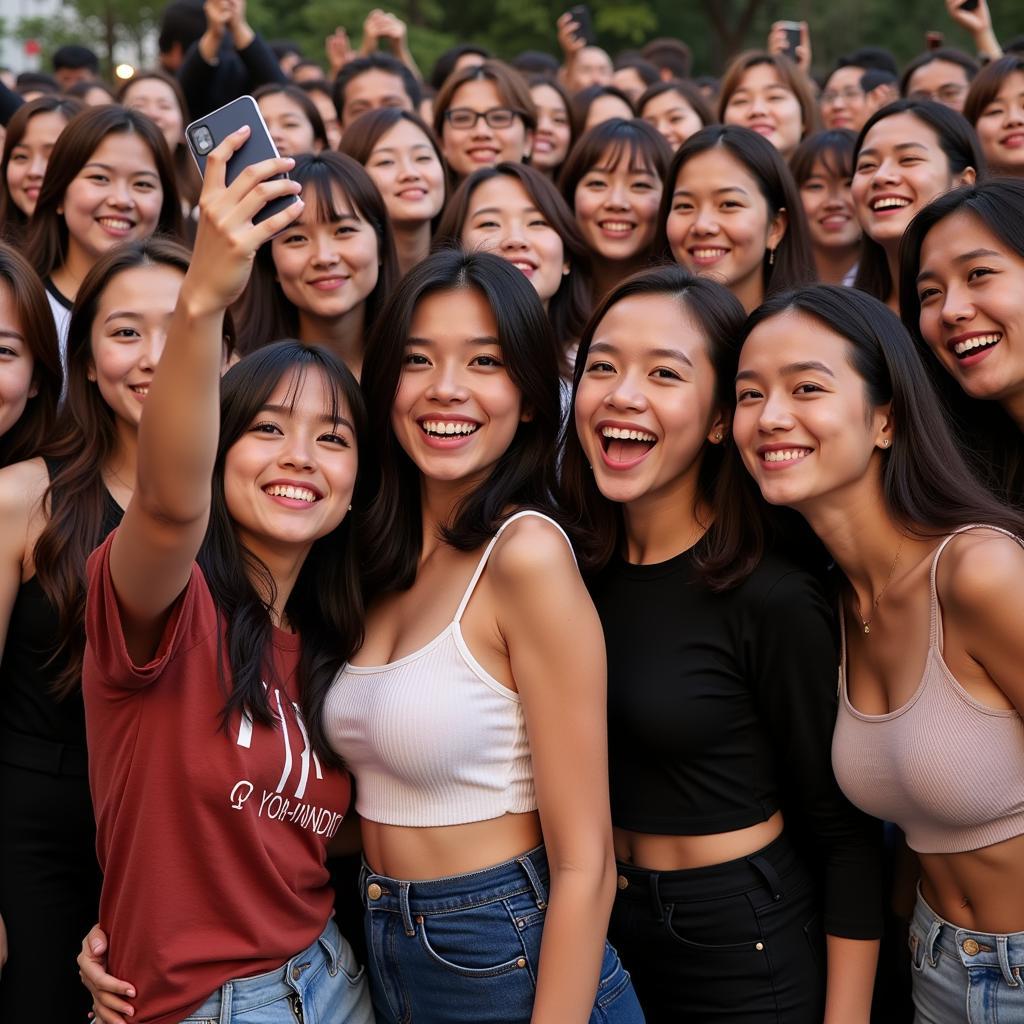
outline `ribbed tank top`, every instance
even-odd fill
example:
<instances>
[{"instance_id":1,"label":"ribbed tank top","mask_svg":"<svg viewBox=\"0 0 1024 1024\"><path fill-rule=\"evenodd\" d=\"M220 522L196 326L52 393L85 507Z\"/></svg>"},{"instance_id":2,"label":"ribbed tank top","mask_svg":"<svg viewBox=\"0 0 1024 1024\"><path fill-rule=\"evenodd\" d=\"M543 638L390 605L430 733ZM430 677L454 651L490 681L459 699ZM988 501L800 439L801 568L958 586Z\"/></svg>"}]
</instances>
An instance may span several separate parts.
<instances>
[{"instance_id":1,"label":"ribbed tank top","mask_svg":"<svg viewBox=\"0 0 1024 1024\"><path fill-rule=\"evenodd\" d=\"M444 631L418 650L381 666L346 665L334 681L325 701L324 720L328 742L344 759L356 779L356 808L362 817L382 824L428 827L462 824L531 811L537 807L525 720L519 695L493 678L475 659L462 636L460 621L494 547L506 527L527 515L544 519L566 535L551 518L530 509L509 516L486 547L451 622Z\"/></svg>"},{"instance_id":2,"label":"ribbed tank top","mask_svg":"<svg viewBox=\"0 0 1024 1024\"><path fill-rule=\"evenodd\" d=\"M874 816L898 824L906 833L908 845L919 853L957 853L978 849L1024 834L1024 723L1016 710L989 707L977 701L960 685L944 661L942 624L936 588L936 571L941 554L954 535L982 526L964 527L944 539L935 552L930 571L930 638L925 670L914 694L902 707L883 715L865 715L853 707L847 692L845 622L842 626L839 709L832 751L835 776L849 801ZM998 529L1023 545L1021 539Z\"/></svg>"}]
</instances>

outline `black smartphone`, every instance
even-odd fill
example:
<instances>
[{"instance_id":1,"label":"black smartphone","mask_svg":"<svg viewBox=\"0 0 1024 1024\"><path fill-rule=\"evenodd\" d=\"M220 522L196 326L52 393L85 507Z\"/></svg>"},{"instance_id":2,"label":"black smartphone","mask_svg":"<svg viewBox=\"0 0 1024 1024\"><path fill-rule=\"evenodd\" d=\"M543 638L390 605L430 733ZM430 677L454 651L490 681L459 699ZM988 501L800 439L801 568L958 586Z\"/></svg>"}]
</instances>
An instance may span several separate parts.
<instances>
[{"instance_id":1,"label":"black smartphone","mask_svg":"<svg viewBox=\"0 0 1024 1024\"><path fill-rule=\"evenodd\" d=\"M596 36L589 8L586 4L578 4L569 8L568 12L577 24L576 37L584 42L588 46L596 46Z\"/></svg>"},{"instance_id":2,"label":"black smartphone","mask_svg":"<svg viewBox=\"0 0 1024 1024\"><path fill-rule=\"evenodd\" d=\"M280 156L253 96L243 95L188 125L185 132L187 142L201 175L205 175L207 155L229 135L243 126L250 127L250 135L243 145L229 159L226 169L226 184L230 185L246 167L264 160ZM299 199L294 194L269 201L254 217L253 222L258 223L285 209ZM274 178L287 178L284 173Z\"/></svg>"},{"instance_id":3,"label":"black smartphone","mask_svg":"<svg viewBox=\"0 0 1024 1024\"><path fill-rule=\"evenodd\" d=\"M782 21L779 23L785 32L787 41L785 53L789 58L795 62L797 60L796 49L801 43L802 37L802 27L800 22L796 21Z\"/></svg>"},{"instance_id":4,"label":"black smartphone","mask_svg":"<svg viewBox=\"0 0 1024 1024\"><path fill-rule=\"evenodd\" d=\"M979 6L979 0L964 0L964 2L959 5L959 9L967 11L975 11Z\"/></svg>"}]
</instances>

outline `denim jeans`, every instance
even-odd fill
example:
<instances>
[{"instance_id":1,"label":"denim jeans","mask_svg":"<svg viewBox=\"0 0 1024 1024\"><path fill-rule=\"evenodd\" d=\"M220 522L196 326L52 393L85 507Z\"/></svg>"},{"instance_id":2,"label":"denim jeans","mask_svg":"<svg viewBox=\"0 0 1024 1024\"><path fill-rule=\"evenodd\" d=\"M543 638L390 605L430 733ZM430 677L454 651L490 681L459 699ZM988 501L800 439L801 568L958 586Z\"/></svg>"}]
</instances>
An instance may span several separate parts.
<instances>
[{"instance_id":1,"label":"denim jeans","mask_svg":"<svg viewBox=\"0 0 1024 1024\"><path fill-rule=\"evenodd\" d=\"M528 1024L534 1001L541 940L547 905L548 867L542 847L497 866L469 874L429 881L405 881L377 875L364 866L361 878L373 1003L379 1024L488 1024ZM630 981L614 950L607 943L590 1024L643 1024L644 1019Z\"/></svg>"},{"instance_id":2,"label":"denim jeans","mask_svg":"<svg viewBox=\"0 0 1024 1024\"><path fill-rule=\"evenodd\" d=\"M919 892L909 933L916 1024L1019 1024L1024 1021L1024 932L996 935L960 928L936 915Z\"/></svg>"},{"instance_id":3,"label":"denim jeans","mask_svg":"<svg viewBox=\"0 0 1024 1024\"><path fill-rule=\"evenodd\" d=\"M813 881L785 834L751 856L707 867L659 872L619 863L619 888L611 919L610 936L632 976L648 1024L820 1024L824 1012L825 942Z\"/></svg>"},{"instance_id":4,"label":"denim jeans","mask_svg":"<svg viewBox=\"0 0 1024 1024\"><path fill-rule=\"evenodd\" d=\"M363 970L356 962L348 943L341 936L333 917L319 938L280 968L260 975L226 982L181 1024L374 1024L371 1001Z\"/></svg>"}]
</instances>

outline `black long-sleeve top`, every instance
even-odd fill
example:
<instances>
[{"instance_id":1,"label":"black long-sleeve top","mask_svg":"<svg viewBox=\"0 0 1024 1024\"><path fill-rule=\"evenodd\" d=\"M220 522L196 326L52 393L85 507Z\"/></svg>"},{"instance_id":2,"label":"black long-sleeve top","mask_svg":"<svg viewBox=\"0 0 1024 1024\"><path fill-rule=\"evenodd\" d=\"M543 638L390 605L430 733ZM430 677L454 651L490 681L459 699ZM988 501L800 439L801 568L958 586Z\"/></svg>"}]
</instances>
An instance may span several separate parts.
<instances>
[{"instance_id":1,"label":"black long-sleeve top","mask_svg":"<svg viewBox=\"0 0 1024 1024\"><path fill-rule=\"evenodd\" d=\"M608 659L610 788L613 823L620 828L649 834L696 835L726 833L765 821L781 808L788 832L815 852L811 866L821 875L823 919L827 933L848 938L871 939L881 935L880 825L857 810L841 794L831 768L831 743L837 708L838 655L832 613L814 577L777 554L769 554L742 584L722 593L711 591L695 568L692 549L660 564L635 565L616 560L592 582L591 591L604 628Z\"/></svg>"},{"instance_id":2,"label":"black long-sleeve top","mask_svg":"<svg viewBox=\"0 0 1024 1024\"><path fill-rule=\"evenodd\" d=\"M218 63L211 64L204 60L197 41L189 48L178 71L178 77L188 105L191 118L196 119L267 83L287 83L287 78L281 70L274 53L258 33L247 47L236 50L231 35L227 32L218 53Z\"/></svg>"}]
</instances>

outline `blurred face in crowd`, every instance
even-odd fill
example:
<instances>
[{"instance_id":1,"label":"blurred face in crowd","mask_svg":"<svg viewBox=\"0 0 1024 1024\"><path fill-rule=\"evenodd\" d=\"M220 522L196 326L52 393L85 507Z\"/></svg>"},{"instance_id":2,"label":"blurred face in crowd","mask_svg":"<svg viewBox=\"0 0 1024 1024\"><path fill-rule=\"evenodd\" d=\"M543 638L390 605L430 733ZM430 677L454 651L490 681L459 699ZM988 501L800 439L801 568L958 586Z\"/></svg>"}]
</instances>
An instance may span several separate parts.
<instances>
[{"instance_id":1,"label":"blurred face in crowd","mask_svg":"<svg viewBox=\"0 0 1024 1024\"><path fill-rule=\"evenodd\" d=\"M730 97L724 111L723 117L724 123L740 125L752 129L765 137L784 155L788 156L799 143L804 131L803 114L797 97L770 64L756 64L745 71L737 88Z\"/></svg>"},{"instance_id":2,"label":"blurred face in crowd","mask_svg":"<svg viewBox=\"0 0 1024 1024\"><path fill-rule=\"evenodd\" d=\"M819 100L822 118L825 128L830 130L844 128L859 132L870 115L868 98L861 85L865 69L857 67L844 67L836 70L829 78Z\"/></svg>"},{"instance_id":3,"label":"blurred face in crowd","mask_svg":"<svg viewBox=\"0 0 1024 1024\"><path fill-rule=\"evenodd\" d=\"M281 156L294 156L318 151L320 147L315 137L313 126L303 109L290 97L281 93L273 93L259 97L259 108L272 138Z\"/></svg>"},{"instance_id":4,"label":"blurred face in crowd","mask_svg":"<svg viewBox=\"0 0 1024 1024\"><path fill-rule=\"evenodd\" d=\"M1024 175L1024 71L1015 71L1005 77L996 96L982 111L975 126L978 137L992 173L1016 176Z\"/></svg>"},{"instance_id":5,"label":"blurred face in crowd","mask_svg":"<svg viewBox=\"0 0 1024 1024\"><path fill-rule=\"evenodd\" d=\"M674 90L669 90L650 99L640 113L643 120L654 126L674 150L692 135L703 127L702 121L684 96Z\"/></svg>"},{"instance_id":6,"label":"blurred face in crowd","mask_svg":"<svg viewBox=\"0 0 1024 1024\"><path fill-rule=\"evenodd\" d=\"M570 116L561 95L549 85L542 84L531 87L531 95L537 110L538 119L531 159L531 165L549 174L562 164L567 156L571 139Z\"/></svg>"},{"instance_id":7,"label":"blurred face in crowd","mask_svg":"<svg viewBox=\"0 0 1024 1024\"><path fill-rule=\"evenodd\" d=\"M579 51L571 66L571 80L566 83L571 93L593 85L611 85L614 72L612 61L606 51L597 46L587 46Z\"/></svg>"},{"instance_id":8,"label":"blurred face in crowd","mask_svg":"<svg viewBox=\"0 0 1024 1024\"><path fill-rule=\"evenodd\" d=\"M533 133L527 129L521 113L510 108L508 101L504 100L495 83L485 77L465 82L452 95L442 132L442 151L448 164L457 175L464 176L481 167L493 165L504 161L521 162L532 152ZM474 123L464 126L461 122L462 117ZM493 123L488 123L488 115Z\"/></svg>"},{"instance_id":9,"label":"blurred face in crowd","mask_svg":"<svg viewBox=\"0 0 1024 1024\"><path fill-rule=\"evenodd\" d=\"M583 130L587 130L612 118L632 119L634 110L619 97L611 94L596 97L589 108Z\"/></svg>"},{"instance_id":10,"label":"blurred face in crowd","mask_svg":"<svg viewBox=\"0 0 1024 1024\"><path fill-rule=\"evenodd\" d=\"M383 197L391 221L398 226L418 226L433 219L441 210L445 197L444 171L431 141L418 126L407 120L403 120L381 135L375 144L366 163L366 169Z\"/></svg>"},{"instance_id":11,"label":"blurred face in crowd","mask_svg":"<svg viewBox=\"0 0 1024 1024\"><path fill-rule=\"evenodd\" d=\"M815 248L824 250L849 249L858 245L861 237L861 229L854 208L850 178L822 159L817 159L814 164L808 177L800 186L800 192L810 231L812 244Z\"/></svg>"},{"instance_id":12,"label":"blurred face in crowd","mask_svg":"<svg viewBox=\"0 0 1024 1024\"><path fill-rule=\"evenodd\" d=\"M382 69L372 68L352 78L345 86L344 105L341 114L342 127L348 125L362 113L384 107L393 107L413 111L413 106L402 79L399 75Z\"/></svg>"},{"instance_id":13,"label":"blurred face in crowd","mask_svg":"<svg viewBox=\"0 0 1024 1024\"><path fill-rule=\"evenodd\" d=\"M160 129L171 152L183 140L184 122L183 114L176 95L172 87L159 79L143 79L131 85L124 95L123 104L127 108L137 110L150 118Z\"/></svg>"},{"instance_id":14,"label":"blurred face in crowd","mask_svg":"<svg viewBox=\"0 0 1024 1024\"><path fill-rule=\"evenodd\" d=\"M34 357L25 337L10 285L4 281L0 285L0 438L18 422L24 412L29 399L39 391L33 381Z\"/></svg>"},{"instance_id":15,"label":"blurred face in crowd","mask_svg":"<svg viewBox=\"0 0 1024 1024\"><path fill-rule=\"evenodd\" d=\"M962 111L970 83L966 68L956 63L940 59L936 59L918 68L908 79L906 91L908 98L932 100L943 104L960 113Z\"/></svg>"},{"instance_id":16,"label":"blurred face in crowd","mask_svg":"<svg viewBox=\"0 0 1024 1024\"><path fill-rule=\"evenodd\" d=\"M67 122L63 114L57 111L49 111L37 114L28 120L21 141L12 148L7 169L7 185L12 202L29 218L34 211L51 151Z\"/></svg>"}]
</instances>

